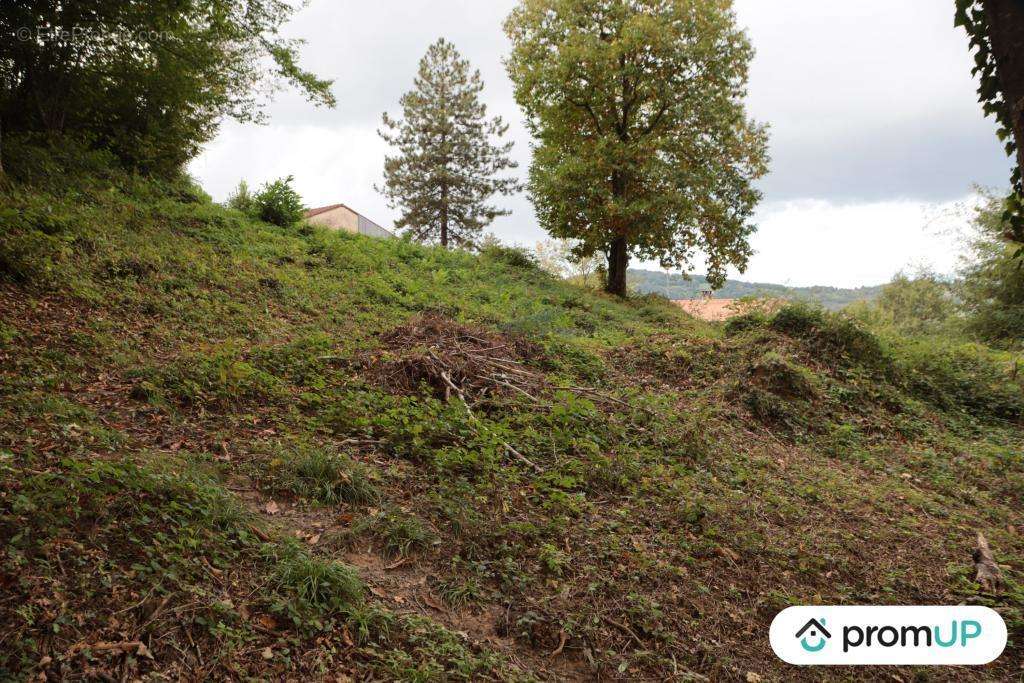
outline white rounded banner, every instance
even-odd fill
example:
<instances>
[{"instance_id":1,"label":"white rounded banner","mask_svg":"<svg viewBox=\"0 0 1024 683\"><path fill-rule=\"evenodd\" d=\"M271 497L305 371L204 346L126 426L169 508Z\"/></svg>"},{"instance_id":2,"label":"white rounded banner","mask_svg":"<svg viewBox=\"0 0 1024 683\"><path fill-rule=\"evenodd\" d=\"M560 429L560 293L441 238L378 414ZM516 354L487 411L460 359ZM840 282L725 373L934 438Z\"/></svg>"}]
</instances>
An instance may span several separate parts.
<instances>
[{"instance_id":1,"label":"white rounded banner","mask_svg":"<svg viewBox=\"0 0 1024 683\"><path fill-rule=\"evenodd\" d=\"M797 665L981 665L996 660L1007 644L1007 629L1002 617L990 608L978 606L796 606L783 609L772 622L769 637L772 649L784 662Z\"/></svg>"}]
</instances>

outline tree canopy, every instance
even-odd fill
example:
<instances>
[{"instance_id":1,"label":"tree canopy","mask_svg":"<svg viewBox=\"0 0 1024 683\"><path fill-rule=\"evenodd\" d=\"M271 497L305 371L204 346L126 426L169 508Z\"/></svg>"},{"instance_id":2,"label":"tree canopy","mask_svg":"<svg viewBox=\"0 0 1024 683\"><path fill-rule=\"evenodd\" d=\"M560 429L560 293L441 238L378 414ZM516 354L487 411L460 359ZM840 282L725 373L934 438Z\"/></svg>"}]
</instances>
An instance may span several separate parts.
<instances>
[{"instance_id":1,"label":"tree canopy","mask_svg":"<svg viewBox=\"0 0 1024 683\"><path fill-rule=\"evenodd\" d=\"M967 329L982 340L1000 345L1019 346L1024 343L1024 271L1016 254L1017 248L1005 240L1006 224L1002 199L987 192L973 219L974 233L971 243L971 254L961 271L961 280L958 289L967 318Z\"/></svg>"},{"instance_id":2,"label":"tree canopy","mask_svg":"<svg viewBox=\"0 0 1024 683\"><path fill-rule=\"evenodd\" d=\"M730 0L523 0L506 21L505 28L514 46L506 65L529 127L536 140L528 187L542 225L555 237L578 240L575 252L583 258L604 251L608 256L607 291L624 296L629 257L659 260L663 267L687 269L699 251L706 257L709 281L722 284L728 264L743 270L750 255L751 215L760 195L751 182L766 172L766 130L746 117L743 102L752 47L736 23Z\"/></svg>"},{"instance_id":3,"label":"tree canopy","mask_svg":"<svg viewBox=\"0 0 1024 683\"><path fill-rule=\"evenodd\" d=\"M487 202L495 194L509 194L521 188L517 178L500 175L518 165L508 157L514 143L491 142L504 136L508 127L500 117L487 118L486 107L478 98L484 86L479 71L472 70L451 43L442 38L430 46L420 62L413 88L400 99L404 118L397 120L384 113L381 137L396 148L398 153L385 159L385 184L379 190L388 198L389 206L403 210L395 227L406 228L415 240L472 247L484 229L494 218L509 213Z\"/></svg>"},{"instance_id":4,"label":"tree canopy","mask_svg":"<svg viewBox=\"0 0 1024 683\"><path fill-rule=\"evenodd\" d=\"M994 116L998 125L998 136L1005 144L1006 153L1016 161L1011 178L1012 193L1005 199L1002 217L1006 224L1004 237L1020 244L1016 252L1017 257L1024 255L1024 154L1024 3L1019 0L956 0L955 24L964 27L970 38L970 46L975 52L975 65L973 72L979 79L978 96L986 115Z\"/></svg>"},{"instance_id":5,"label":"tree canopy","mask_svg":"<svg viewBox=\"0 0 1024 683\"><path fill-rule=\"evenodd\" d=\"M213 134L224 116L243 121L261 120L261 106L275 89L287 83L301 90L315 103L333 105L330 83L298 67L298 41L284 39L279 31L295 10L283 0L176 0L172 2L125 2L121 0L37 0L7 4L0 19L0 113L0 124L5 132L75 133L115 152L128 166L147 172L176 172Z\"/></svg>"}]
</instances>

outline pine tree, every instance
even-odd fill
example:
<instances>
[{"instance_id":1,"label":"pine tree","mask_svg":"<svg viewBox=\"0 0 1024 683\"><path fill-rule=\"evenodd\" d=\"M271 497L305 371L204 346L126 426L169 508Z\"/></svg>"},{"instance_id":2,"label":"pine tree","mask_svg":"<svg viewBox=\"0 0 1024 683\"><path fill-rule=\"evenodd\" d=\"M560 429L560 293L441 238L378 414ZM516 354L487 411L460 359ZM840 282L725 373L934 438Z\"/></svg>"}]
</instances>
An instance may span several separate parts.
<instances>
[{"instance_id":1,"label":"pine tree","mask_svg":"<svg viewBox=\"0 0 1024 683\"><path fill-rule=\"evenodd\" d=\"M499 177L502 172L517 166L509 157L513 142L499 143L509 127L498 117L486 119L486 106L478 100L484 86L478 70L470 71L469 62L461 57L452 44L442 38L430 46L420 63L413 89L400 99L404 119L398 121L384 114L381 137L397 149L398 155L385 158L385 186L376 188L385 195L391 208L401 208L402 214L395 227L407 229L415 240L471 247L493 218L510 213L488 203L493 194L507 195L522 189L515 177Z\"/></svg>"}]
</instances>

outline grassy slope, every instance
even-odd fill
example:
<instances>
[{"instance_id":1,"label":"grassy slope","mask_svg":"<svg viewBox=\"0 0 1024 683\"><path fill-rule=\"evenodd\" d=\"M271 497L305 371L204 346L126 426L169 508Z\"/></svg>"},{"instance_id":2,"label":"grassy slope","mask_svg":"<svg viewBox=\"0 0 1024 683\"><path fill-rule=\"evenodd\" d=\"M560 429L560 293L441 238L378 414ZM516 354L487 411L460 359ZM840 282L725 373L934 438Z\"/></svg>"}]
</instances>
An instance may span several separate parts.
<instances>
[{"instance_id":1,"label":"grassy slope","mask_svg":"<svg viewBox=\"0 0 1024 683\"><path fill-rule=\"evenodd\" d=\"M700 324L655 298L618 302L556 282L506 251L477 256L318 231L286 231L248 221L179 186L162 187L107 171L102 158L76 169L26 148L9 152L20 175L0 206L0 479L0 673L196 676L565 679L613 678L820 679L837 673L786 668L767 649L767 625L788 603L980 603L998 606L1011 624L1011 646L998 663L981 670L927 672L930 678L1010 679L1022 666L1022 389L1003 370L1007 359L974 347L947 350L877 339L833 317L794 307L767 321L752 315L724 330ZM971 580L970 554L977 529L987 534L1009 582L1000 596L983 595ZM840 675L871 680L880 672L858 669ZM509 445L543 471L515 458Z\"/></svg>"}]
</instances>

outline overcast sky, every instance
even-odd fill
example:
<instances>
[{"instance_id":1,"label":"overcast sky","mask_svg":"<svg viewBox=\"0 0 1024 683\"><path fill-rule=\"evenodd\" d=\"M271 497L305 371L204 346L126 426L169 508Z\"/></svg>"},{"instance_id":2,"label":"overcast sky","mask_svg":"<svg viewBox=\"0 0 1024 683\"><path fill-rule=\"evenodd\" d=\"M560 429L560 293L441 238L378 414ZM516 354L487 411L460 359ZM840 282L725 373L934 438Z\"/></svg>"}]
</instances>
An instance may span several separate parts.
<instances>
[{"instance_id":1,"label":"overcast sky","mask_svg":"<svg viewBox=\"0 0 1024 683\"><path fill-rule=\"evenodd\" d=\"M924 265L950 273L956 262L953 209L970 201L972 183L1001 187L1008 183L1009 164L995 136L993 121L982 117L970 71L973 62L962 30L953 28L953 0L786 0L736 0L736 11L757 52L751 70L748 111L771 128L771 173L759 183L765 197L757 213L756 254L741 279L799 285L853 286L885 282L899 269ZM382 112L399 113L397 99L410 87L420 58L430 43L444 35L483 73L488 110L508 120L523 176L530 160L529 139L501 61L510 48L500 26L515 0L381 0L377 1L314 0L288 25L287 35L309 41L302 52L304 66L335 81L336 109L314 109L295 93L282 91L268 110L268 126L226 124L189 169L218 201L244 177L253 186L290 173L309 207L342 202L386 226L397 217L372 186L381 181L386 147L376 134ZM513 215L496 220L490 228L506 242L530 245L544 237L526 194L503 200Z\"/></svg>"}]
</instances>

